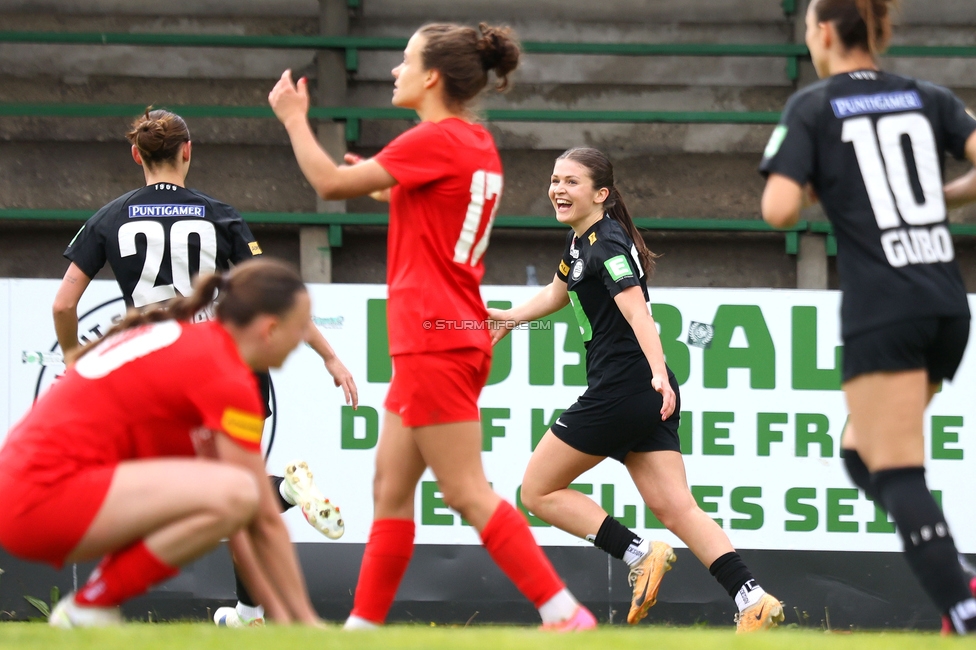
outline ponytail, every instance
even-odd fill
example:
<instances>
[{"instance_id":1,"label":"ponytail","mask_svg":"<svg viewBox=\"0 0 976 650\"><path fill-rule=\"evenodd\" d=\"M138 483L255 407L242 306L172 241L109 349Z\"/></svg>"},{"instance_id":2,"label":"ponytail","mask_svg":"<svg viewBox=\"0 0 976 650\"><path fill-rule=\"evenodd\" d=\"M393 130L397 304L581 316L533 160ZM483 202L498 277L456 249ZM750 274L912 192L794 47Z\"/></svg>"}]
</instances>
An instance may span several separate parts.
<instances>
[{"instance_id":1,"label":"ponytail","mask_svg":"<svg viewBox=\"0 0 976 650\"><path fill-rule=\"evenodd\" d=\"M193 293L188 297L179 296L144 311L129 309L124 319L109 329L105 336L66 355L65 364L71 364L95 348L112 335L143 325L169 320L189 322L200 312L211 308L218 321L244 327L261 314L283 316L294 306L297 294L307 290L297 271L287 263L269 258L258 258L243 262L226 274L206 274L196 277Z\"/></svg>"},{"instance_id":2,"label":"ponytail","mask_svg":"<svg viewBox=\"0 0 976 650\"><path fill-rule=\"evenodd\" d=\"M655 269L657 255L649 249L640 232L634 223L629 211L625 204L622 196L616 186L611 186L609 195L604 205L606 214L621 225L628 234L636 247L642 268L648 277L652 275Z\"/></svg>"},{"instance_id":3,"label":"ponytail","mask_svg":"<svg viewBox=\"0 0 976 650\"><path fill-rule=\"evenodd\" d=\"M874 56L883 53L891 39L892 32L890 7L895 6L897 0L815 0L812 6L818 22L832 22L844 46L849 49L857 47Z\"/></svg>"}]
</instances>

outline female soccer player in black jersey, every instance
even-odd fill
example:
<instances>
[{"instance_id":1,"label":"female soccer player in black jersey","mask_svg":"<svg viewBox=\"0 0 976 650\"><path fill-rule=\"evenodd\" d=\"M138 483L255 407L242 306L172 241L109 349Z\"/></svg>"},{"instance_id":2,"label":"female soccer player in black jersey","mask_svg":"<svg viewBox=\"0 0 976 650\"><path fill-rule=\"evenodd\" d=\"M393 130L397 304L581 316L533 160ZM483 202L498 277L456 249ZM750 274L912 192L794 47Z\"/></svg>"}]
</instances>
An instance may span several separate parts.
<instances>
[{"instance_id":1,"label":"female soccer player in black jersey","mask_svg":"<svg viewBox=\"0 0 976 650\"><path fill-rule=\"evenodd\" d=\"M184 185L191 161L192 143L186 122L179 116L166 110L148 110L134 121L126 137L130 141L133 160L143 168L147 185L116 198L90 218L70 243L63 255L71 262L55 298L53 313L58 340L65 356L79 346L77 304L92 279L107 262L111 266L128 308L147 308L180 295L193 295L192 279L199 273L225 272L233 265L262 253L246 223L234 208ZM342 534L341 520L331 506L325 507L304 463L290 468L289 478L270 476L284 510L300 503L311 524L331 538ZM342 387L347 403L358 405L357 389L352 376L315 325L309 321L305 340L322 358L336 385ZM222 613L225 625L263 620L263 612L238 579L239 608ZM267 373L255 374L270 414L270 380ZM318 516L328 510L327 517Z\"/></svg>"},{"instance_id":2,"label":"female soccer player in black jersey","mask_svg":"<svg viewBox=\"0 0 976 650\"><path fill-rule=\"evenodd\" d=\"M843 298L841 313L844 347L843 384L852 422L845 435L845 461L852 479L892 515L903 540L906 560L947 623L946 627L962 633L976 630L976 604L958 561L954 543L941 510L927 489L924 473L923 415L941 382L954 376L968 341L970 317L966 291L955 260L946 208L976 200L976 172L943 186L944 153L976 161L976 121L949 90L922 81L881 72L875 57L890 39L889 0L813 0L806 15L806 39L816 71L823 80L796 93L789 101L765 152L760 171L768 177L761 208L765 220L778 228L795 224L806 198L819 197L839 241L837 260Z\"/></svg>"},{"instance_id":3,"label":"female soccer player in black jersey","mask_svg":"<svg viewBox=\"0 0 976 650\"><path fill-rule=\"evenodd\" d=\"M524 505L541 519L593 543L631 567L630 578L634 591L628 622L636 625L656 601L659 585L675 556L668 544L644 540L621 524L588 497L568 487L580 475L610 456L626 466L646 504L664 525L685 542L735 600L738 607L738 631L766 629L783 619L782 604L759 586L719 526L699 508L688 487L677 434L680 406L677 381L666 365L660 339L649 308L646 276L654 267L654 257L639 234L614 183L612 164L600 150L578 147L562 154L555 163L549 193L558 221L571 226L564 254L552 282L529 301L510 310L489 310L491 318L503 326L492 330L495 342L507 335L508 327L548 315L572 303L586 348L587 391L559 417L535 449L524 476L521 494Z\"/></svg>"}]
</instances>

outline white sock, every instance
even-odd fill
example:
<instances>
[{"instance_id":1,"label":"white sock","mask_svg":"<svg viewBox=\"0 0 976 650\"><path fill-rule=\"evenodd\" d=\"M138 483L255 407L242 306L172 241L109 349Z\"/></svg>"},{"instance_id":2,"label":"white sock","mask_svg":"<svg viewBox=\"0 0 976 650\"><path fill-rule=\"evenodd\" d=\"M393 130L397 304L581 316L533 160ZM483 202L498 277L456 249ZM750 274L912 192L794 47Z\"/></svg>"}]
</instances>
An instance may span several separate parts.
<instances>
[{"instance_id":1,"label":"white sock","mask_svg":"<svg viewBox=\"0 0 976 650\"><path fill-rule=\"evenodd\" d=\"M766 593L760 585L753 580L749 580L743 585L737 593L734 599L740 613L749 607L757 603Z\"/></svg>"},{"instance_id":2,"label":"white sock","mask_svg":"<svg viewBox=\"0 0 976 650\"><path fill-rule=\"evenodd\" d=\"M643 539L636 545L632 543L624 553L623 560L631 567L635 566L646 556L650 549L650 539Z\"/></svg>"},{"instance_id":3,"label":"white sock","mask_svg":"<svg viewBox=\"0 0 976 650\"><path fill-rule=\"evenodd\" d=\"M238 602L235 609L242 620L248 621L260 618L264 618L264 609L262 605L252 606L247 606L240 602Z\"/></svg>"},{"instance_id":4,"label":"white sock","mask_svg":"<svg viewBox=\"0 0 976 650\"><path fill-rule=\"evenodd\" d=\"M380 628L378 624L363 618L356 616L350 615L347 619L343 627L344 630L372 630Z\"/></svg>"},{"instance_id":5,"label":"white sock","mask_svg":"<svg viewBox=\"0 0 976 650\"><path fill-rule=\"evenodd\" d=\"M568 589L564 588L543 604L538 610L544 624L555 623L569 619L574 615L579 604L578 602Z\"/></svg>"},{"instance_id":6,"label":"white sock","mask_svg":"<svg viewBox=\"0 0 976 650\"><path fill-rule=\"evenodd\" d=\"M294 501L285 488L285 479L279 483L279 493L284 500L293 506L299 505L294 502Z\"/></svg>"},{"instance_id":7,"label":"white sock","mask_svg":"<svg viewBox=\"0 0 976 650\"><path fill-rule=\"evenodd\" d=\"M949 612L950 619L957 634L969 634L972 630L972 622L976 617L976 599L970 598L955 605Z\"/></svg>"}]
</instances>

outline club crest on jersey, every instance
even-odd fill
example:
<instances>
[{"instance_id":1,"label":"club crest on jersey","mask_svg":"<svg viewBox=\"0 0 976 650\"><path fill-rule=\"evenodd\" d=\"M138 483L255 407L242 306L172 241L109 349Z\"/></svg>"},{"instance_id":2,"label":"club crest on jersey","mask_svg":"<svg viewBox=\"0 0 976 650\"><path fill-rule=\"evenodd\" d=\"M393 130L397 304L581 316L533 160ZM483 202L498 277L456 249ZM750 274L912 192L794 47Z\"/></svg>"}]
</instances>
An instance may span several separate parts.
<instances>
[{"instance_id":1,"label":"club crest on jersey","mask_svg":"<svg viewBox=\"0 0 976 650\"><path fill-rule=\"evenodd\" d=\"M577 260L573 267L572 275L572 279L577 280L581 277L584 269L584 264L583 260Z\"/></svg>"}]
</instances>

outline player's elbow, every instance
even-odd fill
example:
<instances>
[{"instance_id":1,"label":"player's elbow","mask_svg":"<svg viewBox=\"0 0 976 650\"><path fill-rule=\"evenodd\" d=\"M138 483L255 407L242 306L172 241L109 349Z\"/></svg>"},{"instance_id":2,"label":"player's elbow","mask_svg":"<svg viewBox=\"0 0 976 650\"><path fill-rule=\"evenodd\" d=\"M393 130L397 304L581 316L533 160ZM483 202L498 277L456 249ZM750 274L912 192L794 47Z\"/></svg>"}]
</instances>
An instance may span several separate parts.
<instances>
[{"instance_id":1,"label":"player's elbow","mask_svg":"<svg viewBox=\"0 0 976 650\"><path fill-rule=\"evenodd\" d=\"M52 312L55 318L75 315L77 308L77 301L71 300L61 296L57 296L54 301L52 307Z\"/></svg>"},{"instance_id":2,"label":"player's elbow","mask_svg":"<svg viewBox=\"0 0 976 650\"><path fill-rule=\"evenodd\" d=\"M777 201L766 194L763 198L761 209L762 217L766 223L775 228L789 228L795 226L799 220L800 213L799 206L793 206L781 201Z\"/></svg>"}]
</instances>

